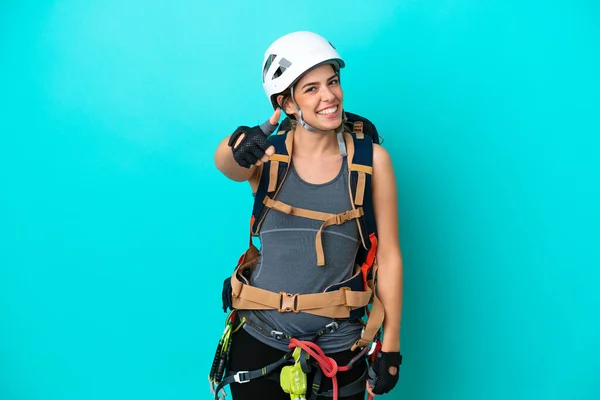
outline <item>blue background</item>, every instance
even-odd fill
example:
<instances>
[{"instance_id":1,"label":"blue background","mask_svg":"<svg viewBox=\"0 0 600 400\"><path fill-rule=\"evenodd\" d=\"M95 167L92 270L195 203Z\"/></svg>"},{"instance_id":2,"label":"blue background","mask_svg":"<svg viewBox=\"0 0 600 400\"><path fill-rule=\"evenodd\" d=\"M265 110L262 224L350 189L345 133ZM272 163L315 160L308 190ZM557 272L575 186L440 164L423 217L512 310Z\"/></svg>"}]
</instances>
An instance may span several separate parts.
<instances>
[{"instance_id":1,"label":"blue background","mask_svg":"<svg viewBox=\"0 0 600 400\"><path fill-rule=\"evenodd\" d=\"M400 230L405 269L405 285L402 348L405 359L398 388L385 398L430 400L561 399L600 399L599 245L600 227L598 163L600 86L600 3L593 1L446 0L289 2L251 1L89 1L4 1L0 7L0 400L148 399L209 399L207 374L225 316L220 309L220 285L246 247L251 198L248 185L228 181L214 167L213 154L218 142L240 124L261 123L272 113L260 82L263 52L276 37L295 30L314 30L331 40L348 63L343 75L347 109L374 120L394 161L399 191Z\"/></svg>"}]
</instances>

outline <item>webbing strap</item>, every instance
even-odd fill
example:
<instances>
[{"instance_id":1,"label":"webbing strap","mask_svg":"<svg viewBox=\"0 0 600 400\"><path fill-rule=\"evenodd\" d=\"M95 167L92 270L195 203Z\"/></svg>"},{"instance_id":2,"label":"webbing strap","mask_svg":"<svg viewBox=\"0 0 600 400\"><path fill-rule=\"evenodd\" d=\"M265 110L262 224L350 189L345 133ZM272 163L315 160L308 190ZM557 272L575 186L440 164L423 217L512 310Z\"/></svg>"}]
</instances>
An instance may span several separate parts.
<instances>
[{"instance_id":1,"label":"webbing strap","mask_svg":"<svg viewBox=\"0 0 600 400\"><path fill-rule=\"evenodd\" d=\"M318 266L322 266L325 265L325 261L324 252L322 241L322 232L323 228L333 225L340 225L352 219L357 219L363 216L363 208L357 208L359 209L350 210L340 214L335 215L324 222L319 229L316 235L316 241L317 263Z\"/></svg>"},{"instance_id":2,"label":"webbing strap","mask_svg":"<svg viewBox=\"0 0 600 400\"><path fill-rule=\"evenodd\" d=\"M356 192L355 201L355 205L359 206L363 205L365 189L366 187L366 177L364 172L359 172L358 175L357 187Z\"/></svg>"},{"instance_id":3,"label":"webbing strap","mask_svg":"<svg viewBox=\"0 0 600 400\"><path fill-rule=\"evenodd\" d=\"M276 190L277 184L278 175L279 167L279 161L275 160L271 160L271 162L269 170L269 182L267 191L269 192L273 192Z\"/></svg>"},{"instance_id":4,"label":"webbing strap","mask_svg":"<svg viewBox=\"0 0 600 400\"><path fill-rule=\"evenodd\" d=\"M368 368L365 368L363 374L353 382L338 389L338 398L345 398L362 392L365 390L365 386L368 376ZM323 373L318 369L313 380L313 385L310 400L315 400L319 397L333 397L334 393L333 389L323 392L317 392L320 388Z\"/></svg>"},{"instance_id":5,"label":"webbing strap","mask_svg":"<svg viewBox=\"0 0 600 400\"><path fill-rule=\"evenodd\" d=\"M245 383L253 379L268 375L270 374L289 360L293 352L289 352L281 358L275 362L270 364L263 368L251 371L242 371L230 372L227 377L222 380L215 389L215 400L219 400L218 396L221 389L223 389L225 386L235 382L240 383Z\"/></svg>"},{"instance_id":6,"label":"webbing strap","mask_svg":"<svg viewBox=\"0 0 600 400\"><path fill-rule=\"evenodd\" d=\"M333 225L341 225L353 219L360 218L363 214L363 208L357 208L338 214L325 213L296 207L287 204L280 201L271 199L269 196L266 196L263 202L267 208L276 210L285 214L303 217L315 220L324 221L317 232L315 242L317 257L317 266L325 266L325 259L322 241L322 231L325 227Z\"/></svg>"},{"instance_id":7,"label":"webbing strap","mask_svg":"<svg viewBox=\"0 0 600 400\"><path fill-rule=\"evenodd\" d=\"M274 192L277 188L278 180L279 164L280 162L289 164L290 156L281 154L274 154L269 157L270 162L269 175L269 182L267 192Z\"/></svg>"},{"instance_id":8,"label":"webbing strap","mask_svg":"<svg viewBox=\"0 0 600 400\"><path fill-rule=\"evenodd\" d=\"M315 315L333 318L349 318L351 310L369 305L373 293L373 287L368 287L363 291L353 291L343 288L333 291L310 294L293 294L282 292L277 293L242 283L237 277L238 268L231 277L232 291L232 307L236 309L265 310L277 310L281 312L304 312Z\"/></svg>"},{"instance_id":9,"label":"webbing strap","mask_svg":"<svg viewBox=\"0 0 600 400\"><path fill-rule=\"evenodd\" d=\"M265 196L265 198L263 201L266 207L270 208L289 215L299 216L302 217L321 221L325 221L331 218L336 216L336 214L326 213L305 209L292 206L278 200L272 200L269 196Z\"/></svg>"},{"instance_id":10,"label":"webbing strap","mask_svg":"<svg viewBox=\"0 0 600 400\"><path fill-rule=\"evenodd\" d=\"M352 196L352 185L351 187L352 179L352 174L355 168L355 164L353 164L353 160L355 151L354 141L350 133L344 131L344 136L346 140L347 144L347 153L348 175L348 189L350 196L351 203L353 208L355 208L355 200ZM356 221L359 234L364 248L368 248L365 239L361 225L360 221L357 217ZM364 197L364 193L362 196Z\"/></svg>"},{"instance_id":11,"label":"webbing strap","mask_svg":"<svg viewBox=\"0 0 600 400\"><path fill-rule=\"evenodd\" d=\"M367 286L373 292L372 301L372 308L361 338L355 342L351 349L353 352L356 348L360 348L368 346L372 343L376 335L383 323L385 311L383 305L377 296L375 284L378 270L378 265L375 259L372 269L372 279L367 282Z\"/></svg>"}]
</instances>

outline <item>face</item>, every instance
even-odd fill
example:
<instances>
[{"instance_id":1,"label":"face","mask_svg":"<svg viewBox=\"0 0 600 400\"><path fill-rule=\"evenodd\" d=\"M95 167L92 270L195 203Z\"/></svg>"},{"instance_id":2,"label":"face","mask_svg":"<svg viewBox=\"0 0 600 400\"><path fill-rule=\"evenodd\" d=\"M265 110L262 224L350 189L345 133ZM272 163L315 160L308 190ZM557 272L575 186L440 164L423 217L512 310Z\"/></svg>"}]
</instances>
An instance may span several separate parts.
<instances>
[{"instance_id":1,"label":"face","mask_svg":"<svg viewBox=\"0 0 600 400\"><path fill-rule=\"evenodd\" d=\"M294 90L294 97L302 113L303 119L310 125L318 129L326 131L338 129L342 122L343 93L338 76L331 65L323 65L310 71L301 78L296 84ZM285 111L289 114L297 114L297 109L290 99L285 105Z\"/></svg>"}]
</instances>

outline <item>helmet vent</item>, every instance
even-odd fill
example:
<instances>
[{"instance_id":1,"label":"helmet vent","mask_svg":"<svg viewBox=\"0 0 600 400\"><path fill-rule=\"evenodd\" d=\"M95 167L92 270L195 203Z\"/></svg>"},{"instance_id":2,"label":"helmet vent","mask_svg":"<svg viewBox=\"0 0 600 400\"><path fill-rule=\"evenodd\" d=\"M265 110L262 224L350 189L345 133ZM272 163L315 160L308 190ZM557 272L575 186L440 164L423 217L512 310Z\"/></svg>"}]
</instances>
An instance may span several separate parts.
<instances>
[{"instance_id":1,"label":"helmet vent","mask_svg":"<svg viewBox=\"0 0 600 400\"><path fill-rule=\"evenodd\" d=\"M291 66L291 62L285 58L281 58L279 62L279 67L275 72L273 75L272 79L275 79L281 76L285 71L285 70Z\"/></svg>"},{"instance_id":2,"label":"helmet vent","mask_svg":"<svg viewBox=\"0 0 600 400\"><path fill-rule=\"evenodd\" d=\"M274 54L271 54L267 59L263 68L263 83L264 83L267 71L270 69L272 63L275 59L278 56Z\"/></svg>"}]
</instances>

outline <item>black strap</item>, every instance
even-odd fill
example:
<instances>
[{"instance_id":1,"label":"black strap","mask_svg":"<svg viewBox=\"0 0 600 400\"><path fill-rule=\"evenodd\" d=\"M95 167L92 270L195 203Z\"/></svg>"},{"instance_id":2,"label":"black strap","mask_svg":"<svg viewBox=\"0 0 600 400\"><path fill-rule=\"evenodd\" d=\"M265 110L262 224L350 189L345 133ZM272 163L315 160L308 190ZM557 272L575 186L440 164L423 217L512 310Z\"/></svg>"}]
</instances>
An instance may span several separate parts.
<instances>
[{"instance_id":1,"label":"black strap","mask_svg":"<svg viewBox=\"0 0 600 400\"><path fill-rule=\"evenodd\" d=\"M292 352L288 352L280 359L275 362L270 364L263 368L251 371L245 371L229 372L225 378L218 384L215 390L215 400L219 400L219 393L221 389L230 384L235 382L240 383L245 383L251 380L270 374L279 367L289 360L292 355Z\"/></svg>"},{"instance_id":2,"label":"black strap","mask_svg":"<svg viewBox=\"0 0 600 400\"><path fill-rule=\"evenodd\" d=\"M353 382L338 389L338 397L348 397L360 393L364 391L367 379L368 371L366 368L362 375L358 379ZM333 397L333 389L329 390L325 392L318 392L320 388L323 373L318 369L313 380L312 391L310 398L310 400L315 400L319 397Z\"/></svg>"}]
</instances>

